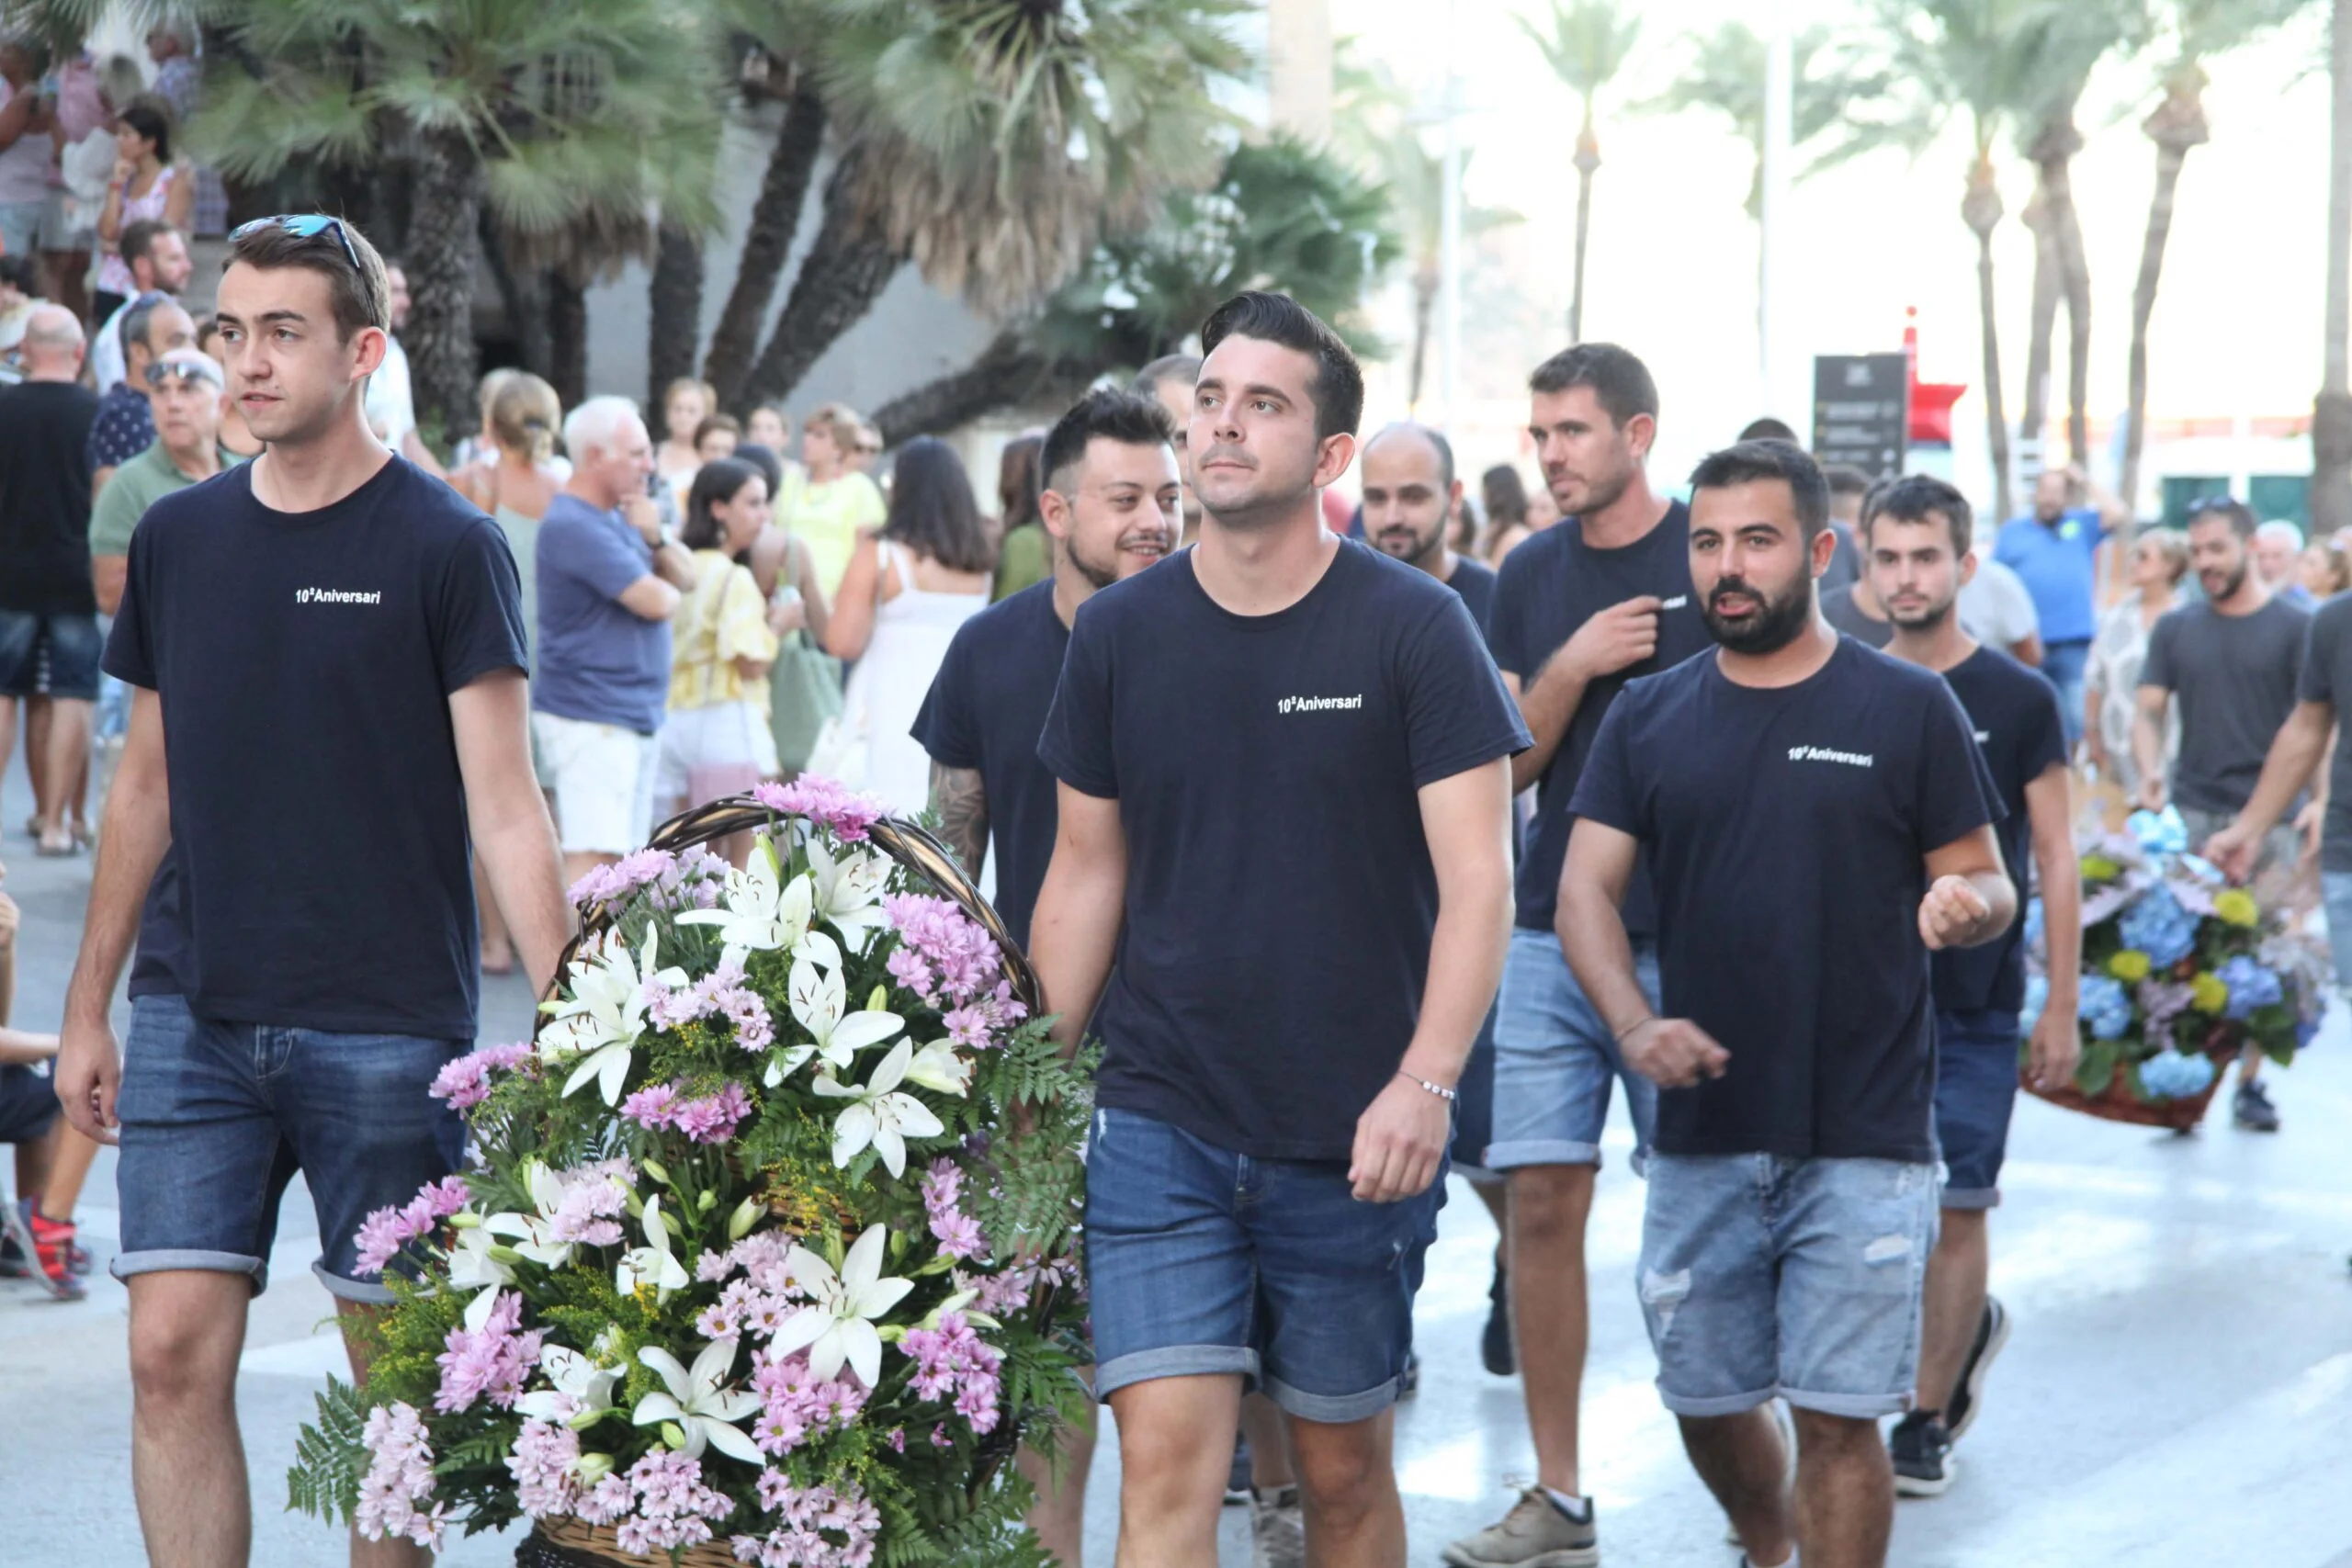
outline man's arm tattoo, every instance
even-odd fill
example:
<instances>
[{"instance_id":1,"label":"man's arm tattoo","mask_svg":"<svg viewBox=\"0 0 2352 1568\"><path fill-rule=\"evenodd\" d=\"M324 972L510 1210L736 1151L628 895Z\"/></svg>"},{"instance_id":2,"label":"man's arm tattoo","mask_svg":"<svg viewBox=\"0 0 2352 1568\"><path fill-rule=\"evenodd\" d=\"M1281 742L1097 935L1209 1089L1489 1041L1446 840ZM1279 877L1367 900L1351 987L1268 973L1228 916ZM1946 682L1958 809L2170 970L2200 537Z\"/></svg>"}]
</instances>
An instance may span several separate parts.
<instances>
[{"instance_id":1,"label":"man's arm tattoo","mask_svg":"<svg viewBox=\"0 0 2352 1568\"><path fill-rule=\"evenodd\" d=\"M940 816L942 838L957 854L970 877L980 876L989 834L988 805L980 773L975 769L948 768L933 761L931 769L931 804Z\"/></svg>"}]
</instances>

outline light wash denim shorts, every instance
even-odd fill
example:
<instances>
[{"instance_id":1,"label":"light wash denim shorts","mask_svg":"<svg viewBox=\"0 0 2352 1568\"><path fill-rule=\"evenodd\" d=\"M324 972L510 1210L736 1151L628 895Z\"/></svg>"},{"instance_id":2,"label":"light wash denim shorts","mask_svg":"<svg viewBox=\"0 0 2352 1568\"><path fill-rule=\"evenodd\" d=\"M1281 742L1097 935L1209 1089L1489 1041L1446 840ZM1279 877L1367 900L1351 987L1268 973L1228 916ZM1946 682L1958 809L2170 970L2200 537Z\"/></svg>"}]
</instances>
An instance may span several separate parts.
<instances>
[{"instance_id":1,"label":"light wash denim shorts","mask_svg":"<svg viewBox=\"0 0 2352 1568\"><path fill-rule=\"evenodd\" d=\"M1600 1165L1600 1141L1607 1118L1614 1082L1622 1082L1636 1137L1634 1168L1641 1171L1653 1134L1657 1091L1655 1083L1628 1069L1608 1026L1593 1009L1568 966L1557 937L1550 931L1513 931L1496 1014L1492 1131L1483 1161L1465 1146L1465 1156L1498 1174L1523 1165ZM1654 1008L1659 1001L1658 964L1654 944L1634 944L1637 978Z\"/></svg>"}]
</instances>

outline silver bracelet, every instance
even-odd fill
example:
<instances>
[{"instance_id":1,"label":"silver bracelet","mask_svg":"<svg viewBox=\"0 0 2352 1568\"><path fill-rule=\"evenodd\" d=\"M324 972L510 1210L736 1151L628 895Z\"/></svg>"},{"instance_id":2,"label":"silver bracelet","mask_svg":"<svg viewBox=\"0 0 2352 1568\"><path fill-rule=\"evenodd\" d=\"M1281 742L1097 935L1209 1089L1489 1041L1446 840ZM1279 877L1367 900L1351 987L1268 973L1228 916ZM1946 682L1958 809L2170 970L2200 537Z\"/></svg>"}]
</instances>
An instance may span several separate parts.
<instances>
[{"instance_id":1,"label":"silver bracelet","mask_svg":"<svg viewBox=\"0 0 2352 1568\"><path fill-rule=\"evenodd\" d=\"M1421 1078L1400 1068L1396 1076L1404 1077L1430 1094L1448 1102L1458 1100L1458 1091Z\"/></svg>"}]
</instances>

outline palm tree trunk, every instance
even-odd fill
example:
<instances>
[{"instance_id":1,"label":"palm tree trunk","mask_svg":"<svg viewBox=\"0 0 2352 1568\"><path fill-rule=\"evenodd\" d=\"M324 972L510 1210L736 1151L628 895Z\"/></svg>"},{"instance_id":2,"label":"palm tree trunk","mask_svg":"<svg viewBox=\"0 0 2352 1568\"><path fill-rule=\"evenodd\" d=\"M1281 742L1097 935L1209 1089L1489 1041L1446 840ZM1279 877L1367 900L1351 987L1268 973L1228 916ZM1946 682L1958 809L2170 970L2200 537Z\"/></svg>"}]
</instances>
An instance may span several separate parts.
<instances>
[{"instance_id":1,"label":"palm tree trunk","mask_svg":"<svg viewBox=\"0 0 2352 1568\"><path fill-rule=\"evenodd\" d=\"M2325 536L2352 525L2352 385L2347 385L2347 338L2352 336L2352 0L2333 0L2330 28L2330 66L2332 96L2324 387L2316 400L2312 431L2314 468L2309 508L2315 533Z\"/></svg>"},{"instance_id":2,"label":"palm tree trunk","mask_svg":"<svg viewBox=\"0 0 2352 1568\"><path fill-rule=\"evenodd\" d=\"M700 321L705 276L705 261L701 239L686 231L664 224L659 231L655 262L649 283L649 388L644 406L650 411L662 408L666 388L674 380L693 377L699 346Z\"/></svg>"},{"instance_id":3,"label":"palm tree trunk","mask_svg":"<svg viewBox=\"0 0 2352 1568\"><path fill-rule=\"evenodd\" d=\"M429 132L420 138L413 216L408 234L408 276L415 303L401 338L412 363L416 413L421 425L447 440L471 432L477 424L476 350L472 323L472 299L482 176L479 161L463 138L449 132Z\"/></svg>"},{"instance_id":4,"label":"palm tree trunk","mask_svg":"<svg viewBox=\"0 0 2352 1568\"><path fill-rule=\"evenodd\" d=\"M1995 478L1995 517L2006 518L2012 513L2010 457L2000 371L1992 235L2001 214L2001 204L1989 156L1981 149L1970 174L1962 210L1963 221L1975 235L1979 244L1978 275L1988 446Z\"/></svg>"},{"instance_id":5,"label":"palm tree trunk","mask_svg":"<svg viewBox=\"0 0 2352 1568\"><path fill-rule=\"evenodd\" d=\"M1418 274L1413 280L1413 329L1408 372L1408 415L1417 418L1423 389L1427 354L1439 281L1433 275Z\"/></svg>"},{"instance_id":6,"label":"palm tree trunk","mask_svg":"<svg viewBox=\"0 0 2352 1568\"><path fill-rule=\"evenodd\" d=\"M2178 180L2188 151L2209 138L2197 85L2183 80L2142 127L2157 146L2156 175L2134 292L2129 357L2125 444L2117 495L2138 516L2140 471L2143 449L2147 395L2147 333L2158 290L2162 263L2173 218Z\"/></svg>"},{"instance_id":7,"label":"palm tree trunk","mask_svg":"<svg viewBox=\"0 0 2352 1568\"><path fill-rule=\"evenodd\" d=\"M2072 200L2070 174L2062 174L2058 232L2062 283L2069 326L2069 367L2067 431L2070 462L2088 471L2087 402L2091 329L2090 285L2086 255L2077 209Z\"/></svg>"},{"instance_id":8,"label":"palm tree trunk","mask_svg":"<svg viewBox=\"0 0 2352 1568\"><path fill-rule=\"evenodd\" d=\"M842 157L826 182L821 227L799 268L775 332L743 384L742 399L753 401L784 399L797 385L819 358L868 311L908 259L905 253L890 245L856 212L856 185L861 176L860 159L854 149Z\"/></svg>"},{"instance_id":9,"label":"palm tree trunk","mask_svg":"<svg viewBox=\"0 0 2352 1568\"><path fill-rule=\"evenodd\" d=\"M1591 183L1600 161L1589 103L1585 121L1577 141L1574 163L1578 177L1573 272L1573 288L1568 321L1568 335L1571 344L1583 342L1582 320L1585 299Z\"/></svg>"},{"instance_id":10,"label":"palm tree trunk","mask_svg":"<svg viewBox=\"0 0 2352 1568\"><path fill-rule=\"evenodd\" d=\"M738 404L768 310L797 234L808 189L823 141L827 112L814 85L804 77L786 102L783 122L746 230L736 277L713 334L702 374L716 387L722 406Z\"/></svg>"},{"instance_id":11,"label":"palm tree trunk","mask_svg":"<svg viewBox=\"0 0 2352 1568\"><path fill-rule=\"evenodd\" d=\"M571 409L586 400L588 389L586 286L564 266L551 268L546 276L548 336L552 346L548 378L563 408Z\"/></svg>"},{"instance_id":12,"label":"palm tree trunk","mask_svg":"<svg viewBox=\"0 0 2352 1568\"><path fill-rule=\"evenodd\" d=\"M2018 438L2038 456L2037 468L2049 465L2045 443L2056 316L2063 293L2063 268L2057 234L2046 185L2038 178L2036 191L2020 217L2035 238L2035 248L2024 400L2018 425Z\"/></svg>"},{"instance_id":13,"label":"palm tree trunk","mask_svg":"<svg viewBox=\"0 0 2352 1568\"><path fill-rule=\"evenodd\" d=\"M953 430L986 414L1031 400L1072 380L1083 385L1083 376L1065 377L1052 358L1034 346L1023 331L1016 328L1001 332L971 365L898 395L876 410L872 417L887 446L894 446L913 436Z\"/></svg>"}]
</instances>

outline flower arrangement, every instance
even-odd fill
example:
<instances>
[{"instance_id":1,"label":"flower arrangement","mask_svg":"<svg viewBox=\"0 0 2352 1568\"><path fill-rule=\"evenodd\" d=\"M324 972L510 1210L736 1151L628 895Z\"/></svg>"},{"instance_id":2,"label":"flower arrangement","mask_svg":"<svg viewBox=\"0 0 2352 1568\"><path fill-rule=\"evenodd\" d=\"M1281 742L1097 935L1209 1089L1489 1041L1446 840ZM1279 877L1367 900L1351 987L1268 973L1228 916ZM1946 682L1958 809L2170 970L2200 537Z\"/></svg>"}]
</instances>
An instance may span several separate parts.
<instances>
[{"instance_id":1,"label":"flower arrangement","mask_svg":"<svg viewBox=\"0 0 2352 1568\"><path fill-rule=\"evenodd\" d=\"M360 1387L331 1382L290 1476L293 1506L353 1521L363 1535L438 1546L450 1524L493 1529L527 1517L542 1534L609 1559L728 1560L775 1568L1038 1562L1021 1518L1033 1495L1006 1456L1084 1408L1071 1297L1089 1063L1064 1061L1025 1004L1027 968L939 886L970 896L937 842L824 781L802 781L697 812L571 890L586 923L535 1042L481 1050L448 1066L433 1090L467 1112L472 1134L469 1168L368 1219L358 1239L397 1298L373 1328L375 1357ZM749 864L735 871L697 844L753 828Z\"/></svg>"},{"instance_id":2,"label":"flower arrangement","mask_svg":"<svg viewBox=\"0 0 2352 1568\"><path fill-rule=\"evenodd\" d=\"M2229 886L2218 869L2189 852L2186 830L2177 812L2132 814L2123 832L2104 832L2078 843L2082 883L2083 969L2077 1006L2084 1044L2075 1086L2045 1097L2113 1119L2189 1126L2200 1118L2222 1066L2250 1042L2283 1066L2315 1033L2324 1000L2327 968L2324 955L2295 928L2283 897ZM2030 966L2022 1023L2029 1035L2046 1003L2041 901L2028 905L2026 940Z\"/></svg>"}]
</instances>

